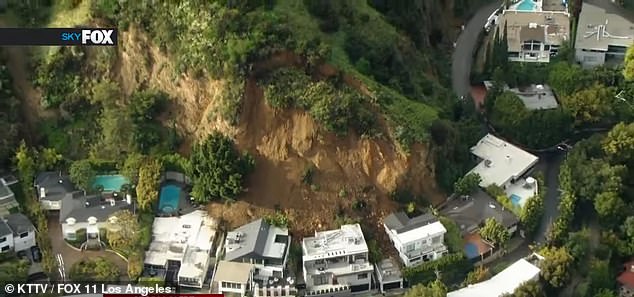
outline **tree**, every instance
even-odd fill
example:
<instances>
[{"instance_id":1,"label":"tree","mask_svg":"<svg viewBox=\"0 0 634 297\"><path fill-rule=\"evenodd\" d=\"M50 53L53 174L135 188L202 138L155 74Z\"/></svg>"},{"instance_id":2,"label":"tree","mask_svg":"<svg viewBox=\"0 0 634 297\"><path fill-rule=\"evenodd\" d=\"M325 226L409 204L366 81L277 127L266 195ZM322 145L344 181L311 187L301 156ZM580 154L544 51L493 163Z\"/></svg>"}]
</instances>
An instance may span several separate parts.
<instances>
[{"instance_id":1,"label":"tree","mask_svg":"<svg viewBox=\"0 0 634 297\"><path fill-rule=\"evenodd\" d=\"M634 80L634 46L631 46L627 49L626 54L624 60L623 66L623 70L622 72L625 79L629 81Z\"/></svg>"},{"instance_id":2,"label":"tree","mask_svg":"<svg viewBox=\"0 0 634 297\"><path fill-rule=\"evenodd\" d=\"M612 290L608 289L602 289L598 291L593 297L615 297L619 296L617 293Z\"/></svg>"},{"instance_id":3,"label":"tree","mask_svg":"<svg viewBox=\"0 0 634 297\"><path fill-rule=\"evenodd\" d=\"M510 235L506 227L499 222L494 218L490 217L485 220L484 226L480 228L480 234L481 236L495 245L501 245L510 239Z\"/></svg>"},{"instance_id":4,"label":"tree","mask_svg":"<svg viewBox=\"0 0 634 297\"><path fill-rule=\"evenodd\" d=\"M78 187L86 191L90 191L92 187L92 183L97 173L93 168L92 162L88 159L84 159L82 160L77 160L72 163L69 169L69 176L72 182Z\"/></svg>"},{"instance_id":5,"label":"tree","mask_svg":"<svg viewBox=\"0 0 634 297\"><path fill-rule=\"evenodd\" d=\"M590 236L589 231L586 227L576 232L568 233L568 239L565 246L576 261L579 263L585 260L589 256L590 248Z\"/></svg>"},{"instance_id":6,"label":"tree","mask_svg":"<svg viewBox=\"0 0 634 297\"><path fill-rule=\"evenodd\" d=\"M515 289L513 293L513 297L546 297L542 287L538 281L529 281L525 282Z\"/></svg>"},{"instance_id":7,"label":"tree","mask_svg":"<svg viewBox=\"0 0 634 297\"><path fill-rule=\"evenodd\" d=\"M120 170L121 174L130 180L131 183L136 184L138 183L139 175L139 170L145 160L145 156L139 153L133 152L128 154Z\"/></svg>"},{"instance_id":8,"label":"tree","mask_svg":"<svg viewBox=\"0 0 634 297\"><path fill-rule=\"evenodd\" d=\"M426 286L422 284L418 284L411 287L404 295L404 297L445 297L447 294L447 288L441 281L437 280Z\"/></svg>"},{"instance_id":9,"label":"tree","mask_svg":"<svg viewBox=\"0 0 634 297\"><path fill-rule=\"evenodd\" d=\"M478 188L481 181L482 180L479 174L475 173L470 173L460 178L454 183L454 193L461 195L467 195L473 193Z\"/></svg>"},{"instance_id":10,"label":"tree","mask_svg":"<svg viewBox=\"0 0 634 297\"><path fill-rule=\"evenodd\" d=\"M51 170L63 159L62 155L57 152L54 148L44 148L38 152L37 156L38 168L41 171Z\"/></svg>"},{"instance_id":11,"label":"tree","mask_svg":"<svg viewBox=\"0 0 634 297\"><path fill-rule=\"evenodd\" d=\"M115 282L119 279L120 273L119 269L116 264L115 264L106 258L102 257L97 257L93 258L84 258L73 264L70 270L70 277L73 281L80 282L91 282L95 281L102 282L108 281L109 282Z\"/></svg>"},{"instance_id":12,"label":"tree","mask_svg":"<svg viewBox=\"0 0 634 297\"><path fill-rule=\"evenodd\" d=\"M135 280L141 276L143 269L144 264L143 261L143 257L140 252L136 251L132 253L128 256L127 274L130 279L131 280Z\"/></svg>"},{"instance_id":13,"label":"tree","mask_svg":"<svg viewBox=\"0 0 634 297\"><path fill-rule=\"evenodd\" d=\"M248 173L252 171L255 163L252 157L248 154L240 155L234 146L233 142L227 137L218 132L214 132L204 141L195 145L190 158L191 168L188 174L193 180L192 196L199 202L206 202L214 198L218 198L228 200L233 199L243 191L243 184Z\"/></svg>"},{"instance_id":14,"label":"tree","mask_svg":"<svg viewBox=\"0 0 634 297\"><path fill-rule=\"evenodd\" d=\"M35 175L36 168L35 159L32 150L27 147L24 141L22 141L16 152L15 158L16 162L16 167L20 174L21 179L25 181L31 180Z\"/></svg>"},{"instance_id":15,"label":"tree","mask_svg":"<svg viewBox=\"0 0 634 297\"><path fill-rule=\"evenodd\" d=\"M464 286L466 286L484 281L490 278L491 276L491 272L490 274L489 269L483 266L477 266L473 271L469 272L466 278L463 283Z\"/></svg>"},{"instance_id":16,"label":"tree","mask_svg":"<svg viewBox=\"0 0 634 297\"><path fill-rule=\"evenodd\" d=\"M608 260L604 260L592 259L590 262L590 266L588 272L588 278L590 281L590 291L598 293L602 290L612 288L614 283L614 277L611 272L610 264Z\"/></svg>"},{"instance_id":17,"label":"tree","mask_svg":"<svg viewBox=\"0 0 634 297\"><path fill-rule=\"evenodd\" d=\"M571 95L586 85L587 81L585 78L585 71L578 65L569 63L565 61L558 62L551 66L548 77L548 84L556 90L558 95L562 96L562 97Z\"/></svg>"},{"instance_id":18,"label":"tree","mask_svg":"<svg viewBox=\"0 0 634 297\"><path fill-rule=\"evenodd\" d=\"M627 206L618 193L612 192L604 192L597 195L597 196L594 202L594 206L601 220L611 223L615 223L620 222L626 213L627 209Z\"/></svg>"},{"instance_id":19,"label":"tree","mask_svg":"<svg viewBox=\"0 0 634 297\"><path fill-rule=\"evenodd\" d=\"M630 238L634 239L634 216L628 216L621 227L621 231L628 237L626 238Z\"/></svg>"},{"instance_id":20,"label":"tree","mask_svg":"<svg viewBox=\"0 0 634 297\"><path fill-rule=\"evenodd\" d=\"M162 164L159 160L152 158L148 158L142 162L141 166L139 169L139 174L138 183L136 187L137 200L139 208L142 210L147 210L158 197L159 193L158 190L162 168Z\"/></svg>"},{"instance_id":21,"label":"tree","mask_svg":"<svg viewBox=\"0 0 634 297\"><path fill-rule=\"evenodd\" d=\"M614 101L614 95L612 89L596 83L588 88L566 96L561 97L564 108L570 112L574 118L577 125L586 124L591 124L599 122L611 116L613 112L611 105Z\"/></svg>"},{"instance_id":22,"label":"tree","mask_svg":"<svg viewBox=\"0 0 634 297\"><path fill-rule=\"evenodd\" d=\"M440 221L447 231L444 236L445 242L448 248L451 253L458 253L462 252L464 248L464 244L460 229L456 223L456 222L444 216L440 216L439 219Z\"/></svg>"},{"instance_id":23,"label":"tree","mask_svg":"<svg viewBox=\"0 0 634 297\"><path fill-rule=\"evenodd\" d=\"M529 233L534 233L537 229L539 227L544 210L544 206L543 197L541 193L529 198L526 202L521 211L519 218L525 230ZM545 190L540 187L540 192Z\"/></svg>"},{"instance_id":24,"label":"tree","mask_svg":"<svg viewBox=\"0 0 634 297\"><path fill-rule=\"evenodd\" d=\"M607 156L615 163L620 163L629 162L634 160L634 124L625 124L621 122L614 126L604 139L602 147Z\"/></svg>"},{"instance_id":25,"label":"tree","mask_svg":"<svg viewBox=\"0 0 634 297\"><path fill-rule=\"evenodd\" d=\"M140 229L141 229L136 216L127 210L123 210L114 213L111 217L117 218L109 220L106 230L107 230L107 237L108 243L112 249L123 251L129 254L136 249L139 244L139 240L141 235Z\"/></svg>"},{"instance_id":26,"label":"tree","mask_svg":"<svg viewBox=\"0 0 634 297\"><path fill-rule=\"evenodd\" d=\"M540 253L545 259L540 263L541 275L549 284L555 288L560 288L564 286L570 275L570 271L574 259L567 249L564 247L544 247Z\"/></svg>"}]
</instances>

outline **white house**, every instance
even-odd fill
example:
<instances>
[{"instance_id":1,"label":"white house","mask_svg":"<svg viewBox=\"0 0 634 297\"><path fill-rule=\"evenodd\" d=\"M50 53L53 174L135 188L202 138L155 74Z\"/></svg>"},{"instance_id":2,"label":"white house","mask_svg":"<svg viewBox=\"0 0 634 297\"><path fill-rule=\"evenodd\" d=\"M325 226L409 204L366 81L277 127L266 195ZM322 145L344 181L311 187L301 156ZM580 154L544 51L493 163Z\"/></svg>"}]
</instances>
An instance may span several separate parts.
<instances>
[{"instance_id":1,"label":"white house","mask_svg":"<svg viewBox=\"0 0 634 297\"><path fill-rule=\"evenodd\" d=\"M62 200L59 216L63 237L68 240L78 240L77 236L77 232L82 229L86 229L86 235L88 240L94 239L99 243L99 229L105 228L109 218L116 212L122 210L128 210L132 211L134 206L129 196L124 199L120 197L111 197L87 196L73 197L73 195L67 195Z\"/></svg>"},{"instance_id":2,"label":"white house","mask_svg":"<svg viewBox=\"0 0 634 297\"><path fill-rule=\"evenodd\" d=\"M303 258L303 272L307 296L345 294L364 292L370 290L374 267L368 260L368 248L359 224L342 225L340 229L316 232L314 237L307 237L302 240Z\"/></svg>"},{"instance_id":3,"label":"white house","mask_svg":"<svg viewBox=\"0 0 634 297\"><path fill-rule=\"evenodd\" d=\"M447 293L447 297L499 297L508 294L512 294L514 290L525 282L539 279L540 270L539 267L531 262L538 261L544 258L538 255L534 254L525 259L521 259L512 264L508 267L488 280L468 286L464 288Z\"/></svg>"},{"instance_id":4,"label":"white house","mask_svg":"<svg viewBox=\"0 0 634 297\"><path fill-rule=\"evenodd\" d=\"M236 294L242 297L246 296L251 289L252 280L255 267L253 264L247 263L223 261L219 261L217 265L216 271L213 278L212 285L212 292L220 294Z\"/></svg>"},{"instance_id":5,"label":"white house","mask_svg":"<svg viewBox=\"0 0 634 297\"><path fill-rule=\"evenodd\" d=\"M508 49L508 57L509 61L520 62L539 62L546 63L550 62L550 58L558 54L559 48L569 39L570 29L570 25L569 14L564 11L537 11L515 10L505 10L497 19L497 28L500 38L504 35L504 29L506 25L506 33Z\"/></svg>"},{"instance_id":6,"label":"white house","mask_svg":"<svg viewBox=\"0 0 634 297\"><path fill-rule=\"evenodd\" d=\"M0 220L0 252L14 251L19 252L17 251L27 250L36 245L35 234L35 228L28 218L25 215L18 213L7 215L3 220Z\"/></svg>"},{"instance_id":7,"label":"white house","mask_svg":"<svg viewBox=\"0 0 634 297\"><path fill-rule=\"evenodd\" d=\"M469 150L481 161L468 173L476 173L480 175L481 179L480 186L484 188L494 184L501 187L509 197L514 205L523 206L528 199L538 193L538 185L536 180L530 177L524 178L530 171L538 161L537 157L491 134L487 134L474 146Z\"/></svg>"},{"instance_id":8,"label":"white house","mask_svg":"<svg viewBox=\"0 0 634 297\"><path fill-rule=\"evenodd\" d=\"M404 211L391 214L384 219L384 227L391 241L398 252L402 262L408 267L414 266L424 262L438 259L447 252L447 248L444 244L444 235L447 231L440 221L432 214L428 213L410 218Z\"/></svg>"},{"instance_id":9,"label":"white house","mask_svg":"<svg viewBox=\"0 0 634 297\"><path fill-rule=\"evenodd\" d=\"M145 254L145 267L150 270L163 272L168 281L175 282L180 286L202 288L204 280L209 268L211 252L215 251L215 246L217 222L208 216L205 211L198 210L178 217L155 217L152 228L152 241L148 250Z\"/></svg>"},{"instance_id":10,"label":"white house","mask_svg":"<svg viewBox=\"0 0 634 297\"><path fill-rule=\"evenodd\" d=\"M628 47L634 44L634 22L624 16L624 14L613 9L607 10L601 7L585 2L583 2L577 28L575 47L575 56L577 61L584 67L589 68L606 64L618 65L623 62L626 51Z\"/></svg>"}]
</instances>

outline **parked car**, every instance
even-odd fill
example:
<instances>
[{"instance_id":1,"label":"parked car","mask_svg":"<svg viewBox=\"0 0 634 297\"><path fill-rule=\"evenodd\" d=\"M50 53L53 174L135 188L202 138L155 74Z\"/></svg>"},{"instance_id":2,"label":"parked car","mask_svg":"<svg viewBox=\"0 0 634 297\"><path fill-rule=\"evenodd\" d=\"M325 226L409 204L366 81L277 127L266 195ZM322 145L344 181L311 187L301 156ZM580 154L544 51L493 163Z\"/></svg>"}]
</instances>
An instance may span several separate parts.
<instances>
[{"instance_id":1,"label":"parked car","mask_svg":"<svg viewBox=\"0 0 634 297\"><path fill-rule=\"evenodd\" d=\"M34 263L35 262L41 262L41 252L39 248L40 247L35 246L31 248L31 251Z\"/></svg>"}]
</instances>

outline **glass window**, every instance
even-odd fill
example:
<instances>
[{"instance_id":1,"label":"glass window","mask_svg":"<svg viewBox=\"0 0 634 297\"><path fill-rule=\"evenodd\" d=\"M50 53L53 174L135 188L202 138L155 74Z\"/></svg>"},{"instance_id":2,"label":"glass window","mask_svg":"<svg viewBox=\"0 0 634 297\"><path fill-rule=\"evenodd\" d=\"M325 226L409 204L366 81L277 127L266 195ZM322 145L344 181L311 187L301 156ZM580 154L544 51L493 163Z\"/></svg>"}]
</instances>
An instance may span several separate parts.
<instances>
[{"instance_id":1,"label":"glass window","mask_svg":"<svg viewBox=\"0 0 634 297\"><path fill-rule=\"evenodd\" d=\"M367 273L362 273L364 274L359 274L358 277L359 280L363 279L367 279L368 276Z\"/></svg>"},{"instance_id":2,"label":"glass window","mask_svg":"<svg viewBox=\"0 0 634 297\"><path fill-rule=\"evenodd\" d=\"M435 244L439 244L441 241L441 237L439 236L435 236L437 237L432 238L432 243Z\"/></svg>"},{"instance_id":3,"label":"glass window","mask_svg":"<svg viewBox=\"0 0 634 297\"><path fill-rule=\"evenodd\" d=\"M24 238L28 236L28 232L24 232L25 233L21 233L19 236L20 238Z\"/></svg>"},{"instance_id":4,"label":"glass window","mask_svg":"<svg viewBox=\"0 0 634 297\"><path fill-rule=\"evenodd\" d=\"M8 246L3 246L1 250L3 252L7 251L11 248Z\"/></svg>"},{"instance_id":5,"label":"glass window","mask_svg":"<svg viewBox=\"0 0 634 297\"><path fill-rule=\"evenodd\" d=\"M411 252L415 250L415 245L413 244L408 244L406 247L406 252Z\"/></svg>"},{"instance_id":6,"label":"glass window","mask_svg":"<svg viewBox=\"0 0 634 297\"><path fill-rule=\"evenodd\" d=\"M5 242L7 239L7 237L4 237L0 238L0 243Z\"/></svg>"}]
</instances>

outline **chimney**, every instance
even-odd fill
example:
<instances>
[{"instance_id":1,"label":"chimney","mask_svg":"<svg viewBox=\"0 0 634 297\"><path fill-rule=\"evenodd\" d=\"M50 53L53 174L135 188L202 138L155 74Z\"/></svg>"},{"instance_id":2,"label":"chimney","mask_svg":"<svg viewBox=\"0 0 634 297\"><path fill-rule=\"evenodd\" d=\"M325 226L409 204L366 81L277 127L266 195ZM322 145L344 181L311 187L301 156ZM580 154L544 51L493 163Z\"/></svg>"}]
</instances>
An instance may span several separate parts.
<instances>
[{"instance_id":1,"label":"chimney","mask_svg":"<svg viewBox=\"0 0 634 297\"><path fill-rule=\"evenodd\" d=\"M46 196L46 191L44 187L41 187L40 190L40 198L45 198Z\"/></svg>"},{"instance_id":2,"label":"chimney","mask_svg":"<svg viewBox=\"0 0 634 297\"><path fill-rule=\"evenodd\" d=\"M631 264L630 267L630 272L634 272L634 264Z\"/></svg>"},{"instance_id":3,"label":"chimney","mask_svg":"<svg viewBox=\"0 0 634 297\"><path fill-rule=\"evenodd\" d=\"M130 194L126 194L126 201L129 206L132 202L131 200L131 196Z\"/></svg>"}]
</instances>

